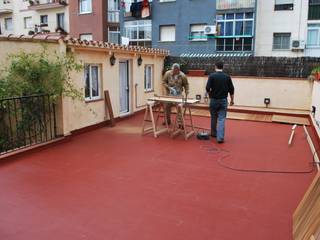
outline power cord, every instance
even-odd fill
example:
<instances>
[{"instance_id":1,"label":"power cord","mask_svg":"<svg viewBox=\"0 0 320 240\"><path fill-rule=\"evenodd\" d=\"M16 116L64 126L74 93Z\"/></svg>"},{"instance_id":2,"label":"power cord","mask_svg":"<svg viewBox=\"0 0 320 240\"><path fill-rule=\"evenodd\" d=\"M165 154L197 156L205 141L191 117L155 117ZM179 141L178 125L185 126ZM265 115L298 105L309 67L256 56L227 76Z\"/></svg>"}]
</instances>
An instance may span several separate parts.
<instances>
[{"instance_id":1,"label":"power cord","mask_svg":"<svg viewBox=\"0 0 320 240\"><path fill-rule=\"evenodd\" d=\"M222 149L219 148L212 145L202 145L201 144L200 149L205 150L210 154L223 153L227 153L227 155L219 157L216 162L222 167L226 169L239 172L258 173L278 174L308 174L312 173L315 169L315 167L314 162L315 164L314 158L316 151L315 152L313 156L313 163L310 165L312 166L309 170L303 171L289 171L262 169L253 169L237 168L230 166L223 161L225 159L231 156L230 152L226 150ZM318 151L320 150L319 148Z\"/></svg>"}]
</instances>

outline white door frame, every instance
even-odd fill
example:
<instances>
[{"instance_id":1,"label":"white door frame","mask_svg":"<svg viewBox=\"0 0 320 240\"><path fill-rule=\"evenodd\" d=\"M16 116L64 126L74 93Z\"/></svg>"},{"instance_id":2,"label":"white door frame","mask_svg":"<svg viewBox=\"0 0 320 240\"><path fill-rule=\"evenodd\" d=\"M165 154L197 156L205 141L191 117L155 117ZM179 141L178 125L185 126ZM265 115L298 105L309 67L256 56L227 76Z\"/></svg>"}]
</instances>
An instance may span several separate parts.
<instances>
[{"instance_id":1,"label":"white door frame","mask_svg":"<svg viewBox=\"0 0 320 240\"><path fill-rule=\"evenodd\" d=\"M128 112L121 112L121 104L120 99L121 95L119 97L119 116L121 117L129 115L132 113L132 82L131 65L131 60L129 59L119 59L119 90L120 94L121 94L120 83L120 63L122 63L126 62L127 64L127 68L128 86L128 106Z\"/></svg>"}]
</instances>

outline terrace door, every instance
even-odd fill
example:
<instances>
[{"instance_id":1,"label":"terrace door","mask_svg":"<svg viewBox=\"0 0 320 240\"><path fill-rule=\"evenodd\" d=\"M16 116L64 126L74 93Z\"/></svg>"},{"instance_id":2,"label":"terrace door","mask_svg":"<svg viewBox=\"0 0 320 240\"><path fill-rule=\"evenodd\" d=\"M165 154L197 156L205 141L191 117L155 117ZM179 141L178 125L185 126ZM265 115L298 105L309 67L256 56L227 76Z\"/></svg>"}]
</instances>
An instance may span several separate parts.
<instances>
[{"instance_id":1,"label":"terrace door","mask_svg":"<svg viewBox=\"0 0 320 240\"><path fill-rule=\"evenodd\" d=\"M129 65L128 61L121 61L119 62L120 76L120 115L124 115L129 113L130 112L129 103L130 105L130 100L129 95L130 97L129 80Z\"/></svg>"}]
</instances>

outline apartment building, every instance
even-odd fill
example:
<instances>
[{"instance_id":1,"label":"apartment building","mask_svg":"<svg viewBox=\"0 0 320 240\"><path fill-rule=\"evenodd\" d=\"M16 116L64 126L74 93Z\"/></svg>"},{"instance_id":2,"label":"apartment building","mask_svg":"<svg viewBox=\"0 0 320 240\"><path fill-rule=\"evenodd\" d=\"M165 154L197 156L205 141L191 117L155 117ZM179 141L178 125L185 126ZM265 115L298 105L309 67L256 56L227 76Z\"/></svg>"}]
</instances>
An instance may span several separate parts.
<instances>
[{"instance_id":1,"label":"apartment building","mask_svg":"<svg viewBox=\"0 0 320 240\"><path fill-rule=\"evenodd\" d=\"M69 32L69 6L67 0L28 0L30 1L22 0L0 0L0 35L16 34L18 35L22 34L26 35L31 34L42 31L47 32L58 32L56 31L67 33Z\"/></svg>"},{"instance_id":2,"label":"apartment building","mask_svg":"<svg viewBox=\"0 0 320 240\"><path fill-rule=\"evenodd\" d=\"M22 35L26 35L41 32L61 32L77 38L91 40L107 41L116 43L120 43L119 7L119 0L77 0L72 1L62 0L0 0L0 35L7 35L11 34Z\"/></svg>"},{"instance_id":3,"label":"apartment building","mask_svg":"<svg viewBox=\"0 0 320 240\"><path fill-rule=\"evenodd\" d=\"M255 55L258 56L272 56L295 57L309 56L316 57L320 57L320 0L281 0L269 1L259 0L257 8L257 35Z\"/></svg>"},{"instance_id":4,"label":"apartment building","mask_svg":"<svg viewBox=\"0 0 320 240\"><path fill-rule=\"evenodd\" d=\"M143 18L138 14L136 14L137 9L141 9L142 0L125 0L124 15L125 15L122 35L130 39L130 44L134 45L151 46L155 48L162 48L170 50L170 54L176 56L185 56L209 54L220 53L252 53L254 46L255 6L255 0L240 0L236 1L226 0L201 0L203 1L193 0L186 1L178 0L170 0L148 1L151 9L149 17Z\"/></svg>"},{"instance_id":5,"label":"apartment building","mask_svg":"<svg viewBox=\"0 0 320 240\"><path fill-rule=\"evenodd\" d=\"M70 10L70 35L77 38L89 40L106 41L116 43L120 43L120 19L119 21L120 4L119 0L79 0L75 1L70 1L69 12Z\"/></svg>"}]
</instances>

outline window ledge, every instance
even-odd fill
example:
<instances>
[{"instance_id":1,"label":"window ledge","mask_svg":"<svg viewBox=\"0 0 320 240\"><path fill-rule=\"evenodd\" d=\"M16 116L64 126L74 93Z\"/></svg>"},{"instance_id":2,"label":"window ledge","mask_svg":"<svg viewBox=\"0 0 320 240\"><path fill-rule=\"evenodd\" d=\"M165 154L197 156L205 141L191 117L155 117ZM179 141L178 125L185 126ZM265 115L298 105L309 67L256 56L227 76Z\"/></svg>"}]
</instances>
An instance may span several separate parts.
<instances>
[{"instance_id":1,"label":"window ledge","mask_svg":"<svg viewBox=\"0 0 320 240\"><path fill-rule=\"evenodd\" d=\"M80 13L80 12L77 14L81 16L86 15L92 15L94 13L92 12L86 12Z\"/></svg>"},{"instance_id":2,"label":"window ledge","mask_svg":"<svg viewBox=\"0 0 320 240\"><path fill-rule=\"evenodd\" d=\"M291 49L272 49L272 51L291 51Z\"/></svg>"},{"instance_id":3,"label":"window ledge","mask_svg":"<svg viewBox=\"0 0 320 240\"><path fill-rule=\"evenodd\" d=\"M175 43L177 41L157 41L160 43Z\"/></svg>"},{"instance_id":4,"label":"window ledge","mask_svg":"<svg viewBox=\"0 0 320 240\"><path fill-rule=\"evenodd\" d=\"M91 103L103 101L105 100L102 98L98 98L100 99L85 99L85 103Z\"/></svg>"},{"instance_id":5,"label":"window ledge","mask_svg":"<svg viewBox=\"0 0 320 240\"><path fill-rule=\"evenodd\" d=\"M189 42L208 42L208 39L204 39L206 40L189 40Z\"/></svg>"},{"instance_id":6,"label":"window ledge","mask_svg":"<svg viewBox=\"0 0 320 240\"><path fill-rule=\"evenodd\" d=\"M152 90L145 90L144 93L154 93L156 91Z\"/></svg>"}]
</instances>

